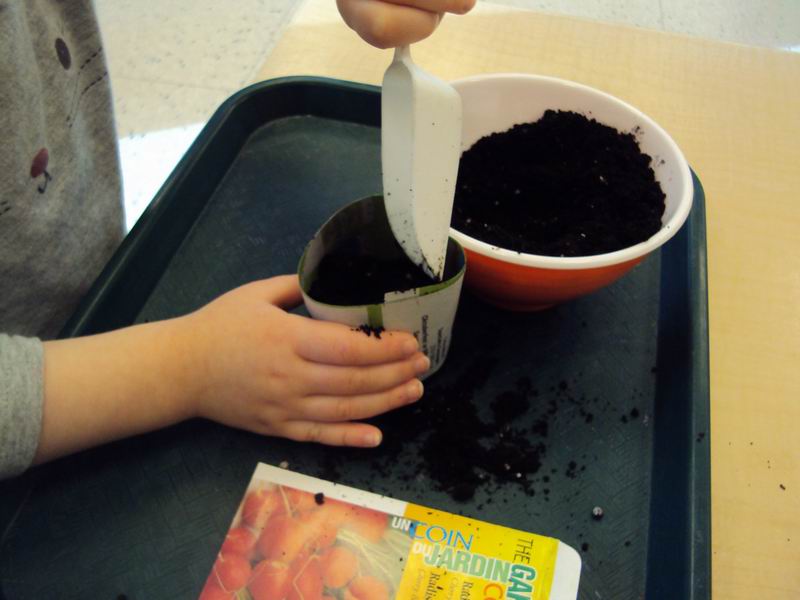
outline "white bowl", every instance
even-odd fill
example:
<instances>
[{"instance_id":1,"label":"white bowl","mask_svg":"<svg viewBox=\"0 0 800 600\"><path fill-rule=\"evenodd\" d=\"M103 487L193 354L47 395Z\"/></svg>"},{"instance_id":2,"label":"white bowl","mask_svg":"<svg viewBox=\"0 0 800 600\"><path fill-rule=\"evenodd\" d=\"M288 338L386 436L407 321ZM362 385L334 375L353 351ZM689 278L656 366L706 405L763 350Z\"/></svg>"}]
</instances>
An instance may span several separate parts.
<instances>
[{"instance_id":1,"label":"white bowl","mask_svg":"<svg viewBox=\"0 0 800 600\"><path fill-rule=\"evenodd\" d=\"M471 77L453 82L463 101L463 150L467 150L479 139L493 133L506 131L517 124L537 121L548 109L577 112L623 132L634 132L642 151L651 156L655 176L666 196L661 229L646 241L614 252L582 257L556 257L522 253L496 247L451 228L452 235L467 250L468 262L466 284L478 294L494 304L520 310L542 308L592 291L610 283L672 237L684 223L691 209L693 192L691 172L684 156L669 134L653 120L626 102L591 87L552 77L518 74L495 74ZM541 271L575 271L571 278ZM498 289L509 285L512 289Z\"/></svg>"}]
</instances>

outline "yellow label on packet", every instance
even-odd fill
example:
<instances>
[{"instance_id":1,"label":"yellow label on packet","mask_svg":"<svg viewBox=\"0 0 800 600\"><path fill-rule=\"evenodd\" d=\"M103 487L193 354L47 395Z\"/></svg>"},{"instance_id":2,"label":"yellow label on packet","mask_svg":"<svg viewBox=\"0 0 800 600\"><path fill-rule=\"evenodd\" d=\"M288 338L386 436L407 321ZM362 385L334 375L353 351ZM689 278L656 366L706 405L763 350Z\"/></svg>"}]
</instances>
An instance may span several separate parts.
<instances>
[{"instance_id":1,"label":"yellow label on packet","mask_svg":"<svg viewBox=\"0 0 800 600\"><path fill-rule=\"evenodd\" d=\"M550 596L559 542L552 538L524 532L414 505L408 504L403 518L392 518L391 527L407 532L412 541L407 562L396 597L411 600L547 600Z\"/></svg>"}]
</instances>

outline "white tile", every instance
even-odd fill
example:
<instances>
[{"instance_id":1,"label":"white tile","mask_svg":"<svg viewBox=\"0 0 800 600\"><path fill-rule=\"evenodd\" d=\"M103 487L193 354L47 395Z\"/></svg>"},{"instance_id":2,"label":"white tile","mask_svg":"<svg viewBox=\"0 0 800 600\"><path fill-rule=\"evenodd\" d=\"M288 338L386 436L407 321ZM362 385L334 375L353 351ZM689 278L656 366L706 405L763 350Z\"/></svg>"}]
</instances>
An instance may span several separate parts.
<instances>
[{"instance_id":1,"label":"white tile","mask_svg":"<svg viewBox=\"0 0 800 600\"><path fill-rule=\"evenodd\" d=\"M120 156L122 169L127 230L133 226L196 137L202 128L203 122L124 138L119 141Z\"/></svg>"},{"instance_id":2,"label":"white tile","mask_svg":"<svg viewBox=\"0 0 800 600\"><path fill-rule=\"evenodd\" d=\"M262 63L296 4L296 0L237 0L231 3L211 0L95 0L112 79L122 77L167 83L196 85L226 89L243 86L257 67Z\"/></svg>"},{"instance_id":3,"label":"white tile","mask_svg":"<svg viewBox=\"0 0 800 600\"><path fill-rule=\"evenodd\" d=\"M701 2L690 0L663 0L665 27L671 31L732 42L783 49L800 43L800 2L796 0L705 0Z\"/></svg>"},{"instance_id":4,"label":"white tile","mask_svg":"<svg viewBox=\"0 0 800 600\"><path fill-rule=\"evenodd\" d=\"M205 122L225 99L237 91L238 87L232 87L228 90L176 84L170 84L117 77L113 77L111 82L114 98L117 133L120 138L138 134L168 129L198 122Z\"/></svg>"},{"instance_id":5,"label":"white tile","mask_svg":"<svg viewBox=\"0 0 800 600\"><path fill-rule=\"evenodd\" d=\"M212 0L96 0L96 6L107 55L115 104L115 113L123 177L127 226L132 226L195 138L202 126L225 99L250 81L267 56L299 0L239 0L229 3Z\"/></svg>"}]
</instances>

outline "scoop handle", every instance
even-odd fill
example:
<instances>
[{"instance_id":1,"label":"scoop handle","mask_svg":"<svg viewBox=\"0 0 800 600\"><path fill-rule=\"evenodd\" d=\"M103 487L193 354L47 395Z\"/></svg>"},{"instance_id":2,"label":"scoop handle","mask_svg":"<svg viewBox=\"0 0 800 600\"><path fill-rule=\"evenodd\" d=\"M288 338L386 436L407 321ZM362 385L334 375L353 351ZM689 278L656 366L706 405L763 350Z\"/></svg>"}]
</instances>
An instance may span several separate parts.
<instances>
[{"instance_id":1,"label":"scoop handle","mask_svg":"<svg viewBox=\"0 0 800 600\"><path fill-rule=\"evenodd\" d=\"M393 62L411 62L410 45L396 46L394 55Z\"/></svg>"}]
</instances>

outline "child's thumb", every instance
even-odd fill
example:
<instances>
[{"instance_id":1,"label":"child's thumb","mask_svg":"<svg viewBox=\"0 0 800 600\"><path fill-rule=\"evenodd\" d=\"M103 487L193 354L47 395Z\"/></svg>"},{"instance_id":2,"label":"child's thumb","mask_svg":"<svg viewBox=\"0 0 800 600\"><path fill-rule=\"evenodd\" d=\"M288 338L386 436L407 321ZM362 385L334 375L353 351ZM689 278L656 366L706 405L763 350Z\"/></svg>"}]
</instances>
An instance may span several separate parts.
<instances>
[{"instance_id":1,"label":"child's thumb","mask_svg":"<svg viewBox=\"0 0 800 600\"><path fill-rule=\"evenodd\" d=\"M303 301L299 280L297 275L280 275L258 282L259 287L261 287L260 293L268 302L285 310L288 310L297 306Z\"/></svg>"}]
</instances>

